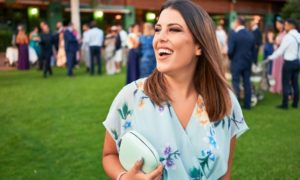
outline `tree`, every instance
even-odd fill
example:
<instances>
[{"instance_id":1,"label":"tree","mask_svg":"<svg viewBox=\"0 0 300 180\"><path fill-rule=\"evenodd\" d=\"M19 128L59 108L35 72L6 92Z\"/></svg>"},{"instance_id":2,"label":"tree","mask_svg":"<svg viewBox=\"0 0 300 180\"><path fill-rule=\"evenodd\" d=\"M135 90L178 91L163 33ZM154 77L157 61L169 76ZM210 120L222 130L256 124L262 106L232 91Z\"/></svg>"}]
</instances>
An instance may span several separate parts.
<instances>
[{"instance_id":1,"label":"tree","mask_svg":"<svg viewBox=\"0 0 300 180\"><path fill-rule=\"evenodd\" d=\"M287 2L282 9L281 14L282 17L285 18L294 18L300 20L300 0L288 0Z\"/></svg>"}]
</instances>

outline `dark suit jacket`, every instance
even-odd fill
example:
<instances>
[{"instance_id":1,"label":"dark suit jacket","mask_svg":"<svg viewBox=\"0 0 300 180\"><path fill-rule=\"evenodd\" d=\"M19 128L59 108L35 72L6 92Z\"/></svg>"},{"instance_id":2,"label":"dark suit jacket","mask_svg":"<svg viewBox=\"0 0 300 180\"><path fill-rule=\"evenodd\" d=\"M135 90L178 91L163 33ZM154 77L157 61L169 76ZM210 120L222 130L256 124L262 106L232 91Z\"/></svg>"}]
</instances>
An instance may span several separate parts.
<instances>
[{"instance_id":1,"label":"dark suit jacket","mask_svg":"<svg viewBox=\"0 0 300 180\"><path fill-rule=\"evenodd\" d=\"M236 32L232 31L229 36L228 45L228 54L231 61L231 68L235 68L241 69L250 68L255 56L255 46L254 37L252 33L245 29L241 29L240 31Z\"/></svg>"},{"instance_id":2,"label":"dark suit jacket","mask_svg":"<svg viewBox=\"0 0 300 180\"><path fill-rule=\"evenodd\" d=\"M49 59L51 58L52 54L53 38L50 32L48 33L42 33L41 35L41 39L40 43L41 47L41 56L42 60Z\"/></svg>"},{"instance_id":3,"label":"dark suit jacket","mask_svg":"<svg viewBox=\"0 0 300 180\"><path fill-rule=\"evenodd\" d=\"M256 47L258 48L262 43L262 34L260 30L258 29L260 28L257 28L253 31L252 32L254 36L255 42Z\"/></svg>"},{"instance_id":4,"label":"dark suit jacket","mask_svg":"<svg viewBox=\"0 0 300 180\"><path fill-rule=\"evenodd\" d=\"M262 34L260 30L258 29L260 28L257 28L253 31L252 32L254 36L255 44L255 52L254 61L256 64L258 55L259 49L260 45L261 47L262 41Z\"/></svg>"},{"instance_id":5,"label":"dark suit jacket","mask_svg":"<svg viewBox=\"0 0 300 180\"><path fill-rule=\"evenodd\" d=\"M58 51L59 45L59 34L57 31L53 36L53 40L54 46L56 51Z\"/></svg>"},{"instance_id":6,"label":"dark suit jacket","mask_svg":"<svg viewBox=\"0 0 300 180\"><path fill-rule=\"evenodd\" d=\"M68 30L65 30L64 33L64 42L66 53L71 52L76 52L78 49L78 43L76 38L72 32Z\"/></svg>"}]
</instances>

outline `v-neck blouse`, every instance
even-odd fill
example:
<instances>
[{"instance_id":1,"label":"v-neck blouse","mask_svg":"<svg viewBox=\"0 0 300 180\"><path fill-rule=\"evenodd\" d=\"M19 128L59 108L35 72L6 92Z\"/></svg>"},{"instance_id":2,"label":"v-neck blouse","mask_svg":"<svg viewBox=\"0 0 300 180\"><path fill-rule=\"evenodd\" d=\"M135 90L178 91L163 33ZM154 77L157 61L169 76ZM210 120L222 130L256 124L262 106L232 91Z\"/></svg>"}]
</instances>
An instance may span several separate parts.
<instances>
[{"instance_id":1,"label":"v-neck blouse","mask_svg":"<svg viewBox=\"0 0 300 180\"><path fill-rule=\"evenodd\" d=\"M160 161L164 164L163 180L187 180L191 179L195 180L210 179L214 180L219 178L226 174L230 150L230 142L232 137L236 136L237 138L246 131L248 127L245 121L239 104L234 94L230 90L230 95L232 103L232 110L231 115L221 120L214 122L210 122L205 107L202 97L199 95L198 100L190 119L185 129L181 125L171 104L166 102L163 106L159 107L145 94L143 88L145 79L140 79L124 87L115 98L111 106L106 119L103 123L106 129L115 141L117 149L119 150L119 143L122 136L131 129L137 131L150 141L157 151L160 157Z\"/></svg>"}]
</instances>

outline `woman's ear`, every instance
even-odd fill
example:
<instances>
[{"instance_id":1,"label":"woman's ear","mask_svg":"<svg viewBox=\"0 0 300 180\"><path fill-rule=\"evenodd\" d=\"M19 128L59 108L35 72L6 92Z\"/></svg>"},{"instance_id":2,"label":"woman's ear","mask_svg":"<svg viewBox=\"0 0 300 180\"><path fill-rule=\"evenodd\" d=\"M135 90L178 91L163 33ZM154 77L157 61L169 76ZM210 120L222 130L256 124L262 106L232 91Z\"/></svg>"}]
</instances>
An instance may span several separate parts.
<instances>
[{"instance_id":1,"label":"woman's ear","mask_svg":"<svg viewBox=\"0 0 300 180\"><path fill-rule=\"evenodd\" d=\"M202 50L199 45L196 45L195 50L195 54L196 56L200 56L202 54Z\"/></svg>"}]
</instances>

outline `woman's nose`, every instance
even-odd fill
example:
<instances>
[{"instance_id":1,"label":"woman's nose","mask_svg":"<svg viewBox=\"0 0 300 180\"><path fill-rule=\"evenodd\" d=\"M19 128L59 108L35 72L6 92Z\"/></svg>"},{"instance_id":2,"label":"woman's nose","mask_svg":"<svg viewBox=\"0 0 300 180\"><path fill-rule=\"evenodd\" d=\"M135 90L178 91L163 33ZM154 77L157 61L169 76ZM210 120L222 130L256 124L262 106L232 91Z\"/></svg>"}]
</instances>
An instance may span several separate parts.
<instances>
[{"instance_id":1,"label":"woman's nose","mask_svg":"<svg viewBox=\"0 0 300 180\"><path fill-rule=\"evenodd\" d=\"M157 40L161 42L164 42L168 41L168 36L167 31L163 30L161 30L157 35Z\"/></svg>"}]
</instances>

